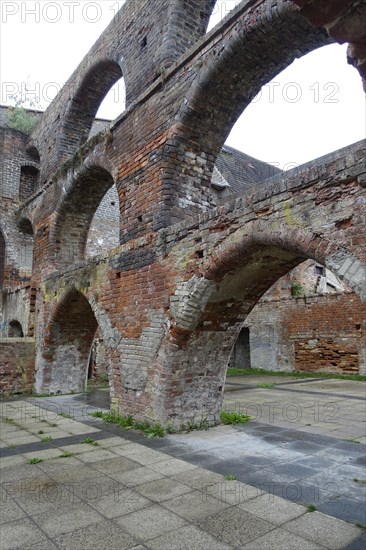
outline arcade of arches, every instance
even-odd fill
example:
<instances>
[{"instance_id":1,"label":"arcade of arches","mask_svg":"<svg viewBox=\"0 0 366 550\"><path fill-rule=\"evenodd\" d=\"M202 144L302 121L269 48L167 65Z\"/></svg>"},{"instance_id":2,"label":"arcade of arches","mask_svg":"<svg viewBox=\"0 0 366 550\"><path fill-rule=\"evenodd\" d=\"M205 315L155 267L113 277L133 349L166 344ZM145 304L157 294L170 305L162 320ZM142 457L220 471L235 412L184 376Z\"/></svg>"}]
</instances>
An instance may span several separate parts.
<instances>
[{"instance_id":1,"label":"arcade of arches","mask_svg":"<svg viewBox=\"0 0 366 550\"><path fill-rule=\"evenodd\" d=\"M260 89L296 58L334 41L350 42L349 61L365 76L360 22L366 19L356 0L328 4L318 1L265 0L240 2L217 27L205 33L214 4L211 0L152 0L147 7L128 0L93 47L28 136L6 125L6 109L0 109L0 128L4 159L1 211L0 259L2 331L11 328L2 342L11 365L11 339L23 340L12 366L22 354L33 358L32 385L37 392L64 393L84 390L94 341L98 340L109 376L112 407L122 413L175 425L203 420L213 424L219 419L227 367L237 338L247 359L286 368L311 368L309 357L315 354L322 369L365 370L366 245L365 142L360 142L284 173L223 146L232 126ZM96 134L90 133L96 112L107 92L123 75L126 89L126 104L119 117ZM299 338L301 319L300 305L307 309L307 327ZM9 373L4 392L20 384ZM306 287L306 269L312 272L311 292ZM284 330L275 334L272 327L280 323ZM340 326L332 325L337 310ZM286 318L292 318L292 333L289 328ZM240 171L230 169L240 161Z\"/></svg>"}]
</instances>

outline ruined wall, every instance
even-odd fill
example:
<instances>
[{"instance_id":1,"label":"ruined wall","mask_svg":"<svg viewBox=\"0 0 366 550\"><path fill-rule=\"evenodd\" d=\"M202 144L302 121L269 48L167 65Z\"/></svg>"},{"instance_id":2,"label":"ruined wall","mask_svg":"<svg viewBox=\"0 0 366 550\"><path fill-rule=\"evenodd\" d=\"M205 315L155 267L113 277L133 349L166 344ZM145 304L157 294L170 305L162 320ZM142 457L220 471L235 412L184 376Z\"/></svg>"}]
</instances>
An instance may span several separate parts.
<instances>
[{"instance_id":1,"label":"ruined wall","mask_svg":"<svg viewBox=\"0 0 366 550\"><path fill-rule=\"evenodd\" d=\"M32 227L29 220L24 219L18 214L17 209L20 205L27 187L30 192L29 181L25 181L24 175L29 174L29 170L33 171L33 176L39 165L35 158L28 149L27 142L27 136L21 132L7 127L6 123L5 108L1 108L0 117L0 143L2 158L0 165L0 228L4 241L5 247L3 281L3 287L20 286L30 280L32 268L33 250L33 240ZM23 196L21 189L22 173L23 171Z\"/></svg>"},{"instance_id":2,"label":"ruined wall","mask_svg":"<svg viewBox=\"0 0 366 550\"><path fill-rule=\"evenodd\" d=\"M17 394L31 393L33 388L34 367L35 355L35 347L34 340L21 338L12 338L4 339L0 338L0 396L5 397ZM16 354L13 353L16 348Z\"/></svg>"},{"instance_id":3,"label":"ruined wall","mask_svg":"<svg viewBox=\"0 0 366 550\"><path fill-rule=\"evenodd\" d=\"M22 328L24 336L33 336L33 329L32 324L34 312L34 289L32 289L30 285L26 285L18 288L16 290L3 292L0 302L0 337L7 337L9 333L9 323L15 320L19 322Z\"/></svg>"},{"instance_id":4,"label":"ruined wall","mask_svg":"<svg viewBox=\"0 0 366 550\"><path fill-rule=\"evenodd\" d=\"M273 285L263 296L246 319L245 325L250 331L250 366L266 370L279 371L303 370L342 373L362 373L365 369L364 355L365 345L365 333L364 320L366 316L366 307L348 287L323 266L308 260L295 268ZM240 357L241 351L245 352L246 347L238 340L233 352L236 357ZM242 367L235 361L236 368L246 368L243 363Z\"/></svg>"},{"instance_id":5,"label":"ruined wall","mask_svg":"<svg viewBox=\"0 0 366 550\"><path fill-rule=\"evenodd\" d=\"M251 366L268 370L290 370L330 372L341 374L362 374L366 372L365 358L366 336L366 305L353 293L334 294L283 299L262 300L258 303L248 317L245 324L250 330Z\"/></svg>"},{"instance_id":6,"label":"ruined wall","mask_svg":"<svg viewBox=\"0 0 366 550\"><path fill-rule=\"evenodd\" d=\"M204 34L206 29L213 4L211 0L154 0L127 0L63 87L42 118L42 123L33 133L32 138L40 153L42 160L41 182L46 184L62 162L70 158L87 139L94 118L100 104L111 87L123 76L126 88L126 104L127 108L138 104L140 97L166 74L166 70ZM137 125L148 121L145 117L140 117Z\"/></svg>"}]
</instances>

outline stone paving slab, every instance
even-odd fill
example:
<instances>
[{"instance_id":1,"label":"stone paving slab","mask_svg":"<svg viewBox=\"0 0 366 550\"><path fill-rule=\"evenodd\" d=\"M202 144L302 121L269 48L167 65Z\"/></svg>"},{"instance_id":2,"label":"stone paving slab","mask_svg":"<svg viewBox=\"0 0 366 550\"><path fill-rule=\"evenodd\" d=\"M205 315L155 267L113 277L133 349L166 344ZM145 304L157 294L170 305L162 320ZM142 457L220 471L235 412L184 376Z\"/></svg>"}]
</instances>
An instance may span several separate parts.
<instances>
[{"instance_id":1,"label":"stone paving slab","mask_svg":"<svg viewBox=\"0 0 366 550\"><path fill-rule=\"evenodd\" d=\"M22 521L16 521L4 524L0 526L0 533L1 549L5 550L18 548L25 544L39 544L46 543L48 539L45 533L30 520L26 518L22 518Z\"/></svg>"},{"instance_id":2,"label":"stone paving slab","mask_svg":"<svg viewBox=\"0 0 366 550\"><path fill-rule=\"evenodd\" d=\"M303 514L302 516L286 523L283 527L286 530L298 535L315 543L323 545L334 550L343 548L350 543L359 535L359 531L357 527L349 525L347 529L343 529L343 525L337 519L327 516L325 516L318 512Z\"/></svg>"},{"instance_id":3,"label":"stone paving slab","mask_svg":"<svg viewBox=\"0 0 366 550\"><path fill-rule=\"evenodd\" d=\"M114 522L107 520L103 521L91 526L74 530L70 533L64 533L54 538L57 548L64 550L99 550L103 549L114 550L126 550L132 548L139 548L137 541L121 527Z\"/></svg>"},{"instance_id":4,"label":"stone paving slab","mask_svg":"<svg viewBox=\"0 0 366 550\"><path fill-rule=\"evenodd\" d=\"M119 518L115 521L132 535L143 541L147 541L153 539L182 527L188 523L185 520L169 510L164 510L161 506L153 505L138 511L137 511Z\"/></svg>"},{"instance_id":5,"label":"stone paving slab","mask_svg":"<svg viewBox=\"0 0 366 550\"><path fill-rule=\"evenodd\" d=\"M320 546L309 541L287 532L281 528L273 530L241 547L244 550L277 550L281 549L302 550L318 550L324 548L324 546Z\"/></svg>"},{"instance_id":6,"label":"stone paving slab","mask_svg":"<svg viewBox=\"0 0 366 550\"><path fill-rule=\"evenodd\" d=\"M195 545L190 547L195 550L233 550L232 546L223 543L197 527L189 525L170 532L155 539L146 542L146 547L155 550L187 550L189 546L194 544Z\"/></svg>"}]
</instances>

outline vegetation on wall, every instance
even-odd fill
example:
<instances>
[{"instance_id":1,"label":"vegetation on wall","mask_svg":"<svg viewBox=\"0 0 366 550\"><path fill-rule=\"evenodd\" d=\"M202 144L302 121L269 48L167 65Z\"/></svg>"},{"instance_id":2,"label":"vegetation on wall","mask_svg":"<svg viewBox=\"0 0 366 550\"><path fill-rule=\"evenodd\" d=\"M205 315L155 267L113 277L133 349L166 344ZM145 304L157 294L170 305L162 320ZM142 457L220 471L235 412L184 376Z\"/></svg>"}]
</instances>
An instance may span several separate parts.
<instances>
[{"instance_id":1,"label":"vegetation on wall","mask_svg":"<svg viewBox=\"0 0 366 550\"><path fill-rule=\"evenodd\" d=\"M7 123L9 127L22 132L26 134L30 133L37 121L37 116L33 113L27 110L21 106L15 106L13 107L9 107L7 111Z\"/></svg>"},{"instance_id":2,"label":"vegetation on wall","mask_svg":"<svg viewBox=\"0 0 366 550\"><path fill-rule=\"evenodd\" d=\"M7 112L7 123L9 127L20 131L25 134L29 134L37 122L38 118L36 113L31 110L42 110L39 100L39 98L28 98L28 89L26 84L23 93L15 94L9 97L13 104L8 107Z\"/></svg>"},{"instance_id":3,"label":"vegetation on wall","mask_svg":"<svg viewBox=\"0 0 366 550\"><path fill-rule=\"evenodd\" d=\"M291 296L296 297L300 297L304 296L304 288L302 284L296 281L293 281L291 284Z\"/></svg>"}]
</instances>

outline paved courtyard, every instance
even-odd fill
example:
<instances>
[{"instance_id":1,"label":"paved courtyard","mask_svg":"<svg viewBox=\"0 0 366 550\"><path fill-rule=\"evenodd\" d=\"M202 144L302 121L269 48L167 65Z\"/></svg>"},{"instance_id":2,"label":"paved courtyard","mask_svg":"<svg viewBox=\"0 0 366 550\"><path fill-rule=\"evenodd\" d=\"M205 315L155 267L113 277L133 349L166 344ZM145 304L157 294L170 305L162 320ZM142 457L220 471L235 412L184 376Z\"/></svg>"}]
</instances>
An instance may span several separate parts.
<instances>
[{"instance_id":1,"label":"paved courtyard","mask_svg":"<svg viewBox=\"0 0 366 550\"><path fill-rule=\"evenodd\" d=\"M304 550L311 549L360 549L365 547L365 531L356 525L365 524L366 463L365 442L365 384L335 380L295 380L260 376L229 378L226 388L225 408L249 414L253 421L241 426L219 426L209 430L167 436L162 439L149 439L132 431L124 432L118 427L88 416L94 408L93 396L73 396L5 401L1 402L1 515L0 548L42 549L185 549L189 550L242 549ZM309 513L309 504L317 510Z\"/></svg>"}]
</instances>

